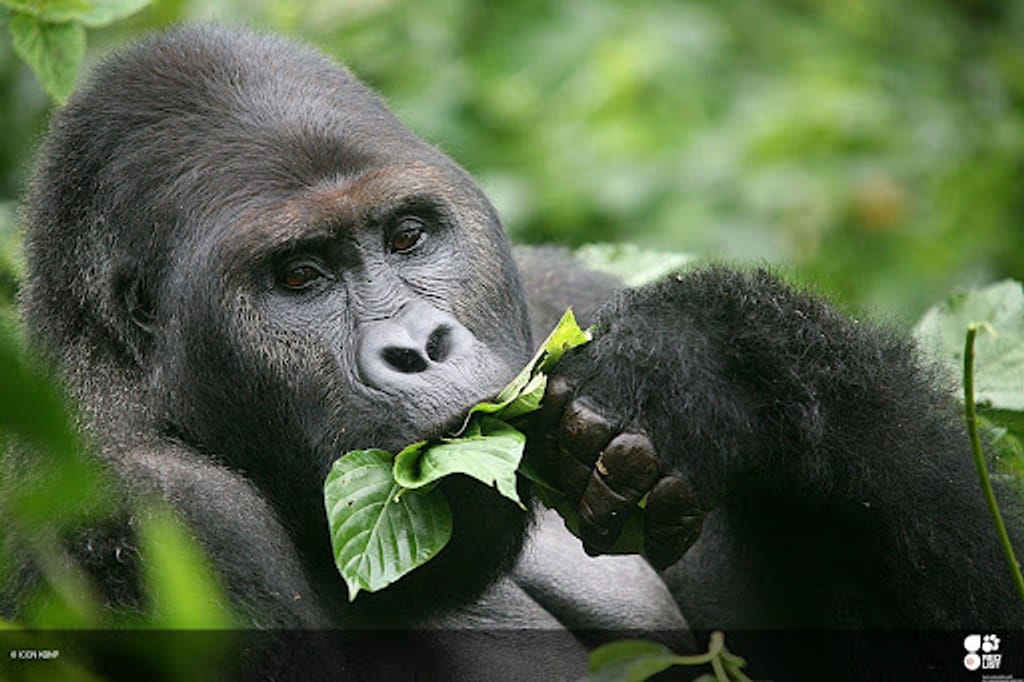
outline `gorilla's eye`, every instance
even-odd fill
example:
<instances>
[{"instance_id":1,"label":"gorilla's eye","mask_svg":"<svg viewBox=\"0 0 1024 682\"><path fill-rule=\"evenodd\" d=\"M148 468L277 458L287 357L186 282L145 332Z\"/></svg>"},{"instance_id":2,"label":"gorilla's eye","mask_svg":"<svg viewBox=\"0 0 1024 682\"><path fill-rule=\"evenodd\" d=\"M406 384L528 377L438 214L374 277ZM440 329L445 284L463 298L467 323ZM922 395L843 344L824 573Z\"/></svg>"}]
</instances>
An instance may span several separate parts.
<instances>
[{"instance_id":1,"label":"gorilla's eye","mask_svg":"<svg viewBox=\"0 0 1024 682\"><path fill-rule=\"evenodd\" d=\"M306 289L325 276L323 272L318 268L312 265L303 263L290 266L283 272L279 279L280 284L286 288L294 290L299 290Z\"/></svg>"},{"instance_id":2,"label":"gorilla's eye","mask_svg":"<svg viewBox=\"0 0 1024 682\"><path fill-rule=\"evenodd\" d=\"M405 252L410 250L417 246L423 241L426 236L424 224L420 219L412 217L404 217L390 233L388 245L391 252Z\"/></svg>"}]
</instances>

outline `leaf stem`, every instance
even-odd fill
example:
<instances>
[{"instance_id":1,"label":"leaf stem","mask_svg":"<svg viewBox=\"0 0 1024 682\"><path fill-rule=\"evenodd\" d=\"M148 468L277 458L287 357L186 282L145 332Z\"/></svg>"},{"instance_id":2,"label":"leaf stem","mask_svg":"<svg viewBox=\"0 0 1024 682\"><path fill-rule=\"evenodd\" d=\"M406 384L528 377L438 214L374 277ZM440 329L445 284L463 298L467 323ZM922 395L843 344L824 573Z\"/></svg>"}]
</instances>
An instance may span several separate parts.
<instances>
[{"instance_id":1,"label":"leaf stem","mask_svg":"<svg viewBox=\"0 0 1024 682\"><path fill-rule=\"evenodd\" d=\"M979 324L973 323L968 326L965 340L963 377L965 416L974 462L987 504L998 534L1003 551L1014 579L1019 597L1024 603L1024 580L995 497L982 450L978 432L974 393L974 367L975 353L974 344Z\"/></svg>"}]
</instances>

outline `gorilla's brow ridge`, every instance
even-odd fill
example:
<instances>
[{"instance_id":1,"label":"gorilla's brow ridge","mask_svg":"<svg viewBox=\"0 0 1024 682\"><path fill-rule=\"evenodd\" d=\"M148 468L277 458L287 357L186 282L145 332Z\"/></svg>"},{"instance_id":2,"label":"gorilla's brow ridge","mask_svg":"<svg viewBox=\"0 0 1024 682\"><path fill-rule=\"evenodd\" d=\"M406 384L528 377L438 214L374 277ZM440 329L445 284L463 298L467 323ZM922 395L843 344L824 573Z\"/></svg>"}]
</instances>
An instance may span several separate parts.
<instances>
[{"instance_id":1,"label":"gorilla's brow ridge","mask_svg":"<svg viewBox=\"0 0 1024 682\"><path fill-rule=\"evenodd\" d=\"M237 275L249 270L254 261L259 262L303 243L337 240L383 218L387 215L405 210L429 210L445 220L450 212L449 199L460 195L458 186L450 181L445 169L419 162L370 169L354 177L335 177L271 207L256 208L247 212L229 228L227 235L220 243L223 258L232 274Z\"/></svg>"}]
</instances>

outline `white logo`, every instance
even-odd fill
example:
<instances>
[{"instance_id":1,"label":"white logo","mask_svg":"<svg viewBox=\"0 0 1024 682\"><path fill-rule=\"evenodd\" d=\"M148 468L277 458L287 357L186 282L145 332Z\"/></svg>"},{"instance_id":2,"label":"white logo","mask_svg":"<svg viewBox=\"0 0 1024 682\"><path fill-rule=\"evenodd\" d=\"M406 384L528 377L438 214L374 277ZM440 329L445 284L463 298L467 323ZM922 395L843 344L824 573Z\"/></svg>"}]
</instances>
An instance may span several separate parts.
<instances>
[{"instance_id":1,"label":"white logo","mask_svg":"<svg viewBox=\"0 0 1024 682\"><path fill-rule=\"evenodd\" d=\"M995 653L999 651L1000 639L996 634L987 634L983 635L973 634L965 638L963 644L967 653L964 658L964 667L970 671L975 671L981 668L988 670L995 670L999 668L1001 663L1001 654ZM983 654L978 655L979 649Z\"/></svg>"},{"instance_id":2,"label":"white logo","mask_svg":"<svg viewBox=\"0 0 1024 682\"><path fill-rule=\"evenodd\" d=\"M998 651L1000 642L999 638L994 634L988 634L983 637L981 648L983 652L988 653Z\"/></svg>"}]
</instances>

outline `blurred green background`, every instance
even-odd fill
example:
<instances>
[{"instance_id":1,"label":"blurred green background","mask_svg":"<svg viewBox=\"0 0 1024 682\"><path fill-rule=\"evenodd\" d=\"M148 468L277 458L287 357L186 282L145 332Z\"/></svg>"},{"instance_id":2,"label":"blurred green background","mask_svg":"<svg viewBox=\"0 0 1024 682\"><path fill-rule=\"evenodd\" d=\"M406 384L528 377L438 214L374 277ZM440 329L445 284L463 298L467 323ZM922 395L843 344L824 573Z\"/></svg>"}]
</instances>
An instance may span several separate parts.
<instances>
[{"instance_id":1,"label":"blurred green background","mask_svg":"<svg viewBox=\"0 0 1024 682\"><path fill-rule=\"evenodd\" d=\"M310 41L345 63L386 97L402 120L471 170L496 203L514 240L522 242L622 241L716 258L783 264L794 277L836 297L848 311L870 310L909 326L925 307L956 288L1009 276L1024 279L1024 6L1021 0L810 0L726 2L572 0L567 2L443 0L431 3L390 0L313 1L221 0L205 1L160 0L130 19L90 33L87 62L151 29L188 19L243 22ZM6 34L0 36L0 297L10 298L17 266L14 209L51 104L28 70L12 55Z\"/></svg>"}]
</instances>

